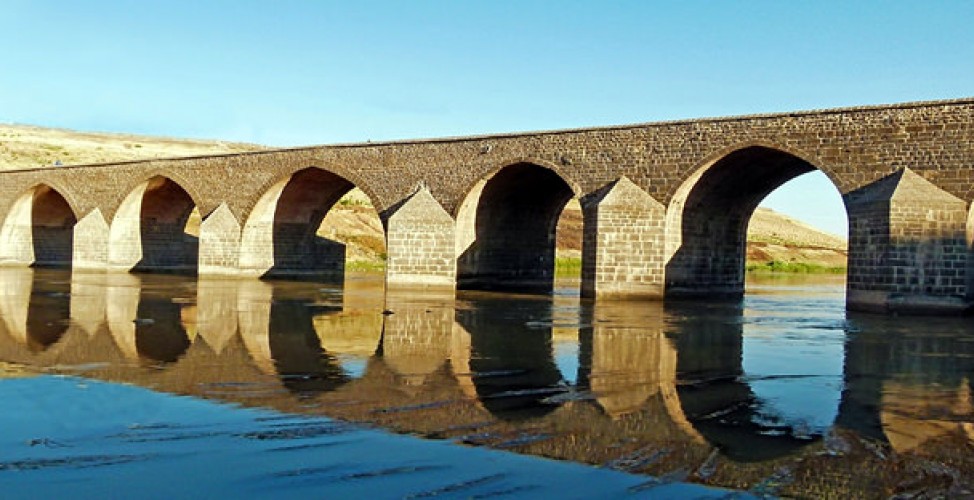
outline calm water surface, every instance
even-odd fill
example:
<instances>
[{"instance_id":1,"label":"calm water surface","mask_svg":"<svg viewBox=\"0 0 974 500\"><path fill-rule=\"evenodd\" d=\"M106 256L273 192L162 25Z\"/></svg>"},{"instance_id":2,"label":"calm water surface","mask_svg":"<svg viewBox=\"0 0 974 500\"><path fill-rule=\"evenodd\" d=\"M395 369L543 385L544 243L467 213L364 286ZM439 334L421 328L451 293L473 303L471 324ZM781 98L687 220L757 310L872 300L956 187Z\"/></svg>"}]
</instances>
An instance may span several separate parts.
<instances>
[{"instance_id":1,"label":"calm water surface","mask_svg":"<svg viewBox=\"0 0 974 500\"><path fill-rule=\"evenodd\" d=\"M39 370L140 385L154 390L300 414L322 415L421 436L591 464L631 472L771 494L803 496L965 496L974 485L974 322L969 318L903 318L846 314L843 281L833 277L754 280L744 302L591 303L579 300L570 283L552 297L479 293L451 295L384 293L380 275L349 275L343 288L313 283L203 280L157 275L72 275L60 271L5 270L0 273L0 360Z\"/></svg>"}]
</instances>

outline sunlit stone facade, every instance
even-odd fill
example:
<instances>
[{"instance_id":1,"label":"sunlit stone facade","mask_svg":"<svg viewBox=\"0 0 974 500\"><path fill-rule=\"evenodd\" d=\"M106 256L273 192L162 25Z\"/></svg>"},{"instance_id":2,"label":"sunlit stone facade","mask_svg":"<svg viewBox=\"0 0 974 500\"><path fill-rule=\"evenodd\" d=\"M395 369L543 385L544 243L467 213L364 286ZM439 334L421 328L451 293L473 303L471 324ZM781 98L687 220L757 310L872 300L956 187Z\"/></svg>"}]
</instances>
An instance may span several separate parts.
<instances>
[{"instance_id":1,"label":"sunlit stone facade","mask_svg":"<svg viewBox=\"0 0 974 500\"><path fill-rule=\"evenodd\" d=\"M974 197L974 100L958 100L519 134L312 147L217 156L58 167L0 173L0 265L73 265L74 269L157 270L228 276L341 275L345 247L315 234L312 228L344 193L356 186L368 195L385 225L388 253L387 282L403 286L550 289L556 219L567 201L578 198L584 210L583 294L596 297L635 296L639 297L734 295L743 293L744 236L750 215L763 197L795 176L817 169L829 177L843 196L850 219L849 308L922 312L960 311L970 307L972 296L971 201Z\"/></svg>"}]
</instances>

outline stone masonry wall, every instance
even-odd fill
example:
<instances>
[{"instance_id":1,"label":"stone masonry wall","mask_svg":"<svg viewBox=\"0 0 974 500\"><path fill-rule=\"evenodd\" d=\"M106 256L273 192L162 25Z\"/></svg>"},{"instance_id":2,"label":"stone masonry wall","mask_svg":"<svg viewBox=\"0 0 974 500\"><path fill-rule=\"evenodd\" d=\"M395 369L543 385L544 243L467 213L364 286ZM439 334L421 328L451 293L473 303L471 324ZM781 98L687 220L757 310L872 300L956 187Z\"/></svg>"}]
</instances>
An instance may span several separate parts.
<instances>
[{"instance_id":1,"label":"stone masonry wall","mask_svg":"<svg viewBox=\"0 0 974 500\"><path fill-rule=\"evenodd\" d=\"M239 220L245 220L259 197L277 182L312 165L335 173L364 190L381 214L410 195L417 184L424 184L447 211L453 214L468 191L481 179L500 167L526 161L553 169L581 193L593 192L625 175L661 203L667 204L677 188L698 169L746 145L761 145L781 149L808 161L828 175L843 195L907 167L960 199L974 199L974 99L878 107L856 108L575 130L420 141L327 146L182 159L139 161L106 165L72 166L5 172L0 190L0 213L4 213L17 196L38 183L50 184L64 195L79 219L97 206L109 221L125 196L140 183L157 174L172 179L191 195L204 217L224 201Z\"/></svg>"},{"instance_id":2,"label":"stone masonry wall","mask_svg":"<svg viewBox=\"0 0 974 500\"><path fill-rule=\"evenodd\" d=\"M389 216L387 224L387 263L386 280L389 285L398 285L425 287L454 288L456 280L455 233L455 223L448 213L438 204L426 188L421 188Z\"/></svg>"},{"instance_id":3,"label":"stone masonry wall","mask_svg":"<svg viewBox=\"0 0 974 500\"><path fill-rule=\"evenodd\" d=\"M664 291L665 251L664 238L665 208L624 176L604 193L586 202L584 232L582 282L582 295L591 297L602 296L651 297L662 298Z\"/></svg>"},{"instance_id":4,"label":"stone masonry wall","mask_svg":"<svg viewBox=\"0 0 974 500\"><path fill-rule=\"evenodd\" d=\"M967 206L974 197L974 99L659 123L560 131L367 144L323 146L193 158L126 162L108 165L67 166L0 173L0 216L4 219L18 198L41 183L61 193L80 222L97 210L110 227L122 201L156 175L172 180L189 195L204 220L221 204L243 226L260 198L291 175L311 166L331 172L364 190L386 221L418 185L426 186L432 198L454 218L465 197L478 183L507 165L527 163L544 167L558 174L579 198L584 198L624 177L665 207L689 179L727 155L748 146L762 146L790 154L825 172L843 195L849 195L905 169ZM950 272L958 263L946 258L946 250L926 254L925 269L936 269L938 293L954 294ZM76 262L87 263L104 252L92 238L100 224L89 223L91 234L75 234L74 250ZM872 210L868 218L853 215L852 222L879 239L893 212ZM864 240L853 233L850 277L869 274L855 269L855 262L878 258L871 247L854 248ZM926 214L899 211L892 230ZM936 237L931 232L954 230L953 213L947 226L929 227L924 237ZM886 286L885 292L913 293L907 287ZM963 280L966 286L967 255L963 252ZM854 279L849 289L868 285ZM200 255L213 253L201 247ZM944 250L955 243L941 243Z\"/></svg>"}]
</instances>

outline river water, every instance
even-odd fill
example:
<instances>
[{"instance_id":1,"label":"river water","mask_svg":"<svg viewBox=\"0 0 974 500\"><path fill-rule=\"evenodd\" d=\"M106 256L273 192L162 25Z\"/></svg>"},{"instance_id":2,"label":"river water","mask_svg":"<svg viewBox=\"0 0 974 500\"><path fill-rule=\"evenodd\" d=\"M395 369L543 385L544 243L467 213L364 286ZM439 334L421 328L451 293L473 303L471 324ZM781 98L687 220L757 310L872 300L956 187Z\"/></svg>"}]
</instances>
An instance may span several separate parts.
<instances>
[{"instance_id":1,"label":"river water","mask_svg":"<svg viewBox=\"0 0 974 500\"><path fill-rule=\"evenodd\" d=\"M578 299L576 282L561 283L553 296L476 293L385 293L379 274L349 274L343 287L309 282L262 282L254 280L205 280L163 275L74 275L64 271L9 269L0 271L0 358L8 374L57 374L144 387L154 391L234 404L235 409L259 408L308 417L316 416L446 442L569 461L659 478L661 482L689 482L772 495L812 497L966 496L974 489L974 322L969 318L905 318L845 313L842 277L798 277L751 280L743 302L590 302ZM83 404L84 393L63 399L64 407Z\"/></svg>"}]
</instances>

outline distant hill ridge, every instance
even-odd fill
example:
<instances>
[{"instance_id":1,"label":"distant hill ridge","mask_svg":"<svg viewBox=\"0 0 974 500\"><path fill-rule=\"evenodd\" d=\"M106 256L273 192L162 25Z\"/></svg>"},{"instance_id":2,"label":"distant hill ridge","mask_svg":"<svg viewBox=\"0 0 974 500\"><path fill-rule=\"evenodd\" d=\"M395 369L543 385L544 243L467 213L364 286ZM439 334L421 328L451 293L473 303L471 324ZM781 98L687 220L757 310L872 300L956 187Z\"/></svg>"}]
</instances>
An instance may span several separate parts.
<instances>
[{"instance_id":1,"label":"distant hill ridge","mask_svg":"<svg viewBox=\"0 0 974 500\"><path fill-rule=\"evenodd\" d=\"M26 125L0 124L0 169L4 170L34 168L62 164L84 164L173 157L233 153L259 150L268 148L256 144L157 137L128 134L80 132L64 129L48 128Z\"/></svg>"},{"instance_id":2,"label":"distant hill ridge","mask_svg":"<svg viewBox=\"0 0 974 500\"><path fill-rule=\"evenodd\" d=\"M79 164L232 153L261 150L269 147L255 144L159 137L128 134L83 132L26 125L0 124L0 169L5 170L43 167L58 164ZM802 263L831 268L844 267L846 263L846 241L841 237L826 233L800 221L765 208L759 208L751 219L748 235L748 266L773 262ZM374 210L370 209L367 198L358 190L354 190L329 213L318 232L322 236L344 242L349 246L348 256L351 261L380 264L384 256L382 227ZM572 203L566 210L559 227L558 247L561 255L571 258L580 256L582 216L577 203Z\"/></svg>"},{"instance_id":3,"label":"distant hill ridge","mask_svg":"<svg viewBox=\"0 0 974 500\"><path fill-rule=\"evenodd\" d=\"M763 207L759 207L752 216L749 227L749 241L772 243L779 243L797 246L817 247L836 250L846 250L847 242L844 238L820 230L799 220Z\"/></svg>"}]
</instances>

